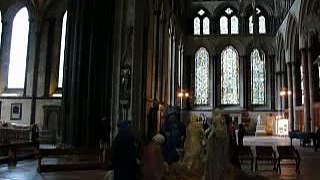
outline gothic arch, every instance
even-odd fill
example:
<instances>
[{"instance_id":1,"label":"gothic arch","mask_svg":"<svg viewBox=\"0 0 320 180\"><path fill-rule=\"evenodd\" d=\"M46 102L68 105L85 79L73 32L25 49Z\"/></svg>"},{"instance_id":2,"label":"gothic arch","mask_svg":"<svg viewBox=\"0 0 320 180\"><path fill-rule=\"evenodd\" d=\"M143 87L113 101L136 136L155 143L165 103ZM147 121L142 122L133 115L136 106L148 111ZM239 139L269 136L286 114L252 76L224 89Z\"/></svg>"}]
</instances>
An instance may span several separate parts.
<instances>
[{"instance_id":1,"label":"gothic arch","mask_svg":"<svg viewBox=\"0 0 320 180\"><path fill-rule=\"evenodd\" d=\"M219 19L221 15L223 10L229 7L237 11L238 12L239 12L239 8L235 3L225 2L223 3L222 3L218 6L217 6L212 15L212 20L213 18L215 22L219 22L216 20Z\"/></svg>"},{"instance_id":2,"label":"gothic arch","mask_svg":"<svg viewBox=\"0 0 320 180\"><path fill-rule=\"evenodd\" d=\"M246 47L244 43L240 41L235 39L231 39L226 41L225 39L219 39L219 40L216 44L216 51L219 56L227 46L233 46L237 51L239 56L242 56L246 54L246 50L245 46Z\"/></svg>"},{"instance_id":3,"label":"gothic arch","mask_svg":"<svg viewBox=\"0 0 320 180\"><path fill-rule=\"evenodd\" d=\"M295 61L294 54L295 52L294 47L296 42L297 28L297 22L294 16L290 14L288 15L287 28L285 34L287 35L285 41L285 46L287 57L287 58L286 62L293 61Z\"/></svg>"},{"instance_id":4,"label":"gothic arch","mask_svg":"<svg viewBox=\"0 0 320 180\"><path fill-rule=\"evenodd\" d=\"M7 10L5 14L3 14L3 17L2 17L4 21L10 22L12 25L14 17L21 8L26 7L28 11L29 19L34 19L35 17L35 13L33 5L31 3L27 3L17 2L16 3L10 6Z\"/></svg>"}]
</instances>

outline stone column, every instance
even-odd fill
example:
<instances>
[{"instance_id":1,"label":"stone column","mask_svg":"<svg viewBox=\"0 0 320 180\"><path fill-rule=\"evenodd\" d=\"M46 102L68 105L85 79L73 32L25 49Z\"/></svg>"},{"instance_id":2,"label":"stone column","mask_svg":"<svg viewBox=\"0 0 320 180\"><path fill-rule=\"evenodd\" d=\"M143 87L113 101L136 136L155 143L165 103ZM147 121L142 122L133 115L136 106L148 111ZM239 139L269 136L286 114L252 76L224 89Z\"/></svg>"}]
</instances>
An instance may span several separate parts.
<instances>
[{"instance_id":1,"label":"stone column","mask_svg":"<svg viewBox=\"0 0 320 180\"><path fill-rule=\"evenodd\" d=\"M293 105L292 100L293 102L292 97L292 78L291 74L292 76L291 62L287 62L289 63L286 63L287 67L287 79L288 83L287 92L284 98L288 98L288 114L289 126L291 129L292 131L294 128L293 124L294 126L293 112L292 103Z\"/></svg>"},{"instance_id":2,"label":"stone column","mask_svg":"<svg viewBox=\"0 0 320 180\"><path fill-rule=\"evenodd\" d=\"M266 71L267 74L270 74L265 77L268 79L266 79L269 85L267 87L267 93L268 93L266 98L267 105L269 100L270 104L270 106L272 110L275 110L275 99L277 96L275 94L276 80L275 65L275 55L270 55L269 58L269 62L266 62L267 67L270 67L269 70Z\"/></svg>"},{"instance_id":3,"label":"stone column","mask_svg":"<svg viewBox=\"0 0 320 180\"><path fill-rule=\"evenodd\" d=\"M310 114L310 129L313 133L314 129L314 111L313 107L314 103L314 91L313 68L313 62L312 53L311 49L307 49L307 52L308 72L309 93L309 98Z\"/></svg>"},{"instance_id":4,"label":"stone column","mask_svg":"<svg viewBox=\"0 0 320 180\"><path fill-rule=\"evenodd\" d=\"M301 54L301 61L303 70L302 75L303 73L303 82L304 90L303 88L304 100L304 131L306 132L310 132L311 128L310 119L310 107L309 90L309 83L308 62L308 56L307 51L306 49L302 49L300 50Z\"/></svg>"},{"instance_id":5,"label":"stone column","mask_svg":"<svg viewBox=\"0 0 320 180\"><path fill-rule=\"evenodd\" d=\"M293 121L293 130L299 129L298 128L298 124L296 111L296 107L297 101L296 102L297 95L296 82L297 84L296 75L296 64L297 63L293 62L291 64L292 68L291 66L292 74L292 101L293 117L292 115Z\"/></svg>"}]
</instances>

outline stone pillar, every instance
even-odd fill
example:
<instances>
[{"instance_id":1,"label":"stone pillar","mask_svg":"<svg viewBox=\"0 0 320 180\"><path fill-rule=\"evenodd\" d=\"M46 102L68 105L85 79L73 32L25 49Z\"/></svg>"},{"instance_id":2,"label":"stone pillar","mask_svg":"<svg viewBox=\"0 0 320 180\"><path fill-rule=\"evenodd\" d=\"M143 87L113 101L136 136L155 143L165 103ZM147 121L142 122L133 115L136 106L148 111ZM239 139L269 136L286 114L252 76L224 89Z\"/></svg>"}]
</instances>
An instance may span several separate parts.
<instances>
[{"instance_id":1,"label":"stone pillar","mask_svg":"<svg viewBox=\"0 0 320 180\"><path fill-rule=\"evenodd\" d=\"M303 84L304 88L303 92L304 96L304 131L306 132L310 132L311 128L310 119L310 107L309 90L309 83L308 62L308 54L306 49L302 49L300 50L301 54L301 62L303 70L302 75L303 73Z\"/></svg>"},{"instance_id":2,"label":"stone pillar","mask_svg":"<svg viewBox=\"0 0 320 180\"><path fill-rule=\"evenodd\" d=\"M240 95L240 106L245 109L247 110L250 109L251 105L251 89L250 84L251 80L250 71L251 73L250 64L250 59L248 58L249 57L245 55L239 57L240 63L239 61L240 65L240 82L242 82L239 87Z\"/></svg>"},{"instance_id":3,"label":"stone pillar","mask_svg":"<svg viewBox=\"0 0 320 180\"><path fill-rule=\"evenodd\" d=\"M288 98L288 114L289 126L292 131L294 129L294 125L293 112L292 103L293 105L292 94L292 71L291 62L287 62L289 63L286 63L287 67L287 76L288 80L287 78L288 83L287 92L284 98Z\"/></svg>"},{"instance_id":4,"label":"stone pillar","mask_svg":"<svg viewBox=\"0 0 320 180\"><path fill-rule=\"evenodd\" d=\"M267 75L266 77L268 81L267 81L269 85L267 88L268 88L267 93L270 95L266 97L267 103L268 101L270 102L270 106L272 110L275 110L275 100L277 96L276 96L275 92L277 86L276 85L276 76L277 78L275 71L275 55L270 55L269 58L269 62L266 62L267 67L270 67L269 70L266 71L267 74L269 74L269 76Z\"/></svg>"},{"instance_id":5,"label":"stone pillar","mask_svg":"<svg viewBox=\"0 0 320 180\"><path fill-rule=\"evenodd\" d=\"M314 126L314 111L313 107L314 103L314 89L313 68L313 62L312 53L311 49L307 49L307 52L308 72L309 93L309 97L310 117L310 129L313 133L314 129L315 131Z\"/></svg>"},{"instance_id":6,"label":"stone pillar","mask_svg":"<svg viewBox=\"0 0 320 180\"><path fill-rule=\"evenodd\" d=\"M297 96L297 92L296 85L297 81L296 72L296 63L294 62L291 63L292 69L291 67L292 73L292 101L293 117L292 115L293 121L293 130L299 129L298 128L298 124L296 110L297 99L296 101Z\"/></svg>"}]
</instances>

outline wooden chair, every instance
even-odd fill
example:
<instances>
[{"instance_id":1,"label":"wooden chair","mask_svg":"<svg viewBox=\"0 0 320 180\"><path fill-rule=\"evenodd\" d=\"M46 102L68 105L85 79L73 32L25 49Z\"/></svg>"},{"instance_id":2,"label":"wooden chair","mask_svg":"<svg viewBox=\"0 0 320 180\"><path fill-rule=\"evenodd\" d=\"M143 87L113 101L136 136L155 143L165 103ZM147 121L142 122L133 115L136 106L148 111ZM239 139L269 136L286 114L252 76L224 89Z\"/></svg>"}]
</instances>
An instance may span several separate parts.
<instances>
[{"instance_id":1,"label":"wooden chair","mask_svg":"<svg viewBox=\"0 0 320 180\"><path fill-rule=\"evenodd\" d=\"M277 158L277 171L279 170L280 174L281 172L281 166L280 164L281 160L285 159L288 160L295 160L296 164L296 172L299 173L300 173L300 156L298 151L292 146L277 146L277 150L279 155Z\"/></svg>"},{"instance_id":2,"label":"wooden chair","mask_svg":"<svg viewBox=\"0 0 320 180\"><path fill-rule=\"evenodd\" d=\"M250 168L252 172L253 170L253 165L254 159L253 154L251 150L251 147L249 146L240 146L238 147L239 157L240 163L243 164L243 161L250 161Z\"/></svg>"},{"instance_id":3,"label":"wooden chair","mask_svg":"<svg viewBox=\"0 0 320 180\"><path fill-rule=\"evenodd\" d=\"M256 150L255 167L256 172L258 168L258 162L259 160L264 161L271 161L273 166L273 171L276 171L276 155L275 151L274 151L272 146L256 146Z\"/></svg>"}]
</instances>

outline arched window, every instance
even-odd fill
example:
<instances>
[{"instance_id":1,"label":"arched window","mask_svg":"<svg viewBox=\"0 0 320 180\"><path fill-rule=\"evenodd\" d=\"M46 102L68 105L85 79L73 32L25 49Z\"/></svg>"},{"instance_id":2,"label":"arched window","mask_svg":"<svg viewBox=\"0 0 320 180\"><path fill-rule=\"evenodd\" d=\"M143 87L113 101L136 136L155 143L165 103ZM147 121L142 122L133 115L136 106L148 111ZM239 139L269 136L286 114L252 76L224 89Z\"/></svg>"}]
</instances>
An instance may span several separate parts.
<instances>
[{"instance_id":1,"label":"arched window","mask_svg":"<svg viewBox=\"0 0 320 180\"><path fill-rule=\"evenodd\" d=\"M238 18L234 10L230 8L225 9L225 10L220 18L220 34L230 34L228 33L234 34L238 34L239 32L239 27Z\"/></svg>"},{"instance_id":2,"label":"arched window","mask_svg":"<svg viewBox=\"0 0 320 180\"><path fill-rule=\"evenodd\" d=\"M24 88L25 80L26 61L28 45L29 23L29 18L28 11L26 7L24 7L17 13L13 21L12 32L11 44L10 55L10 60L8 78L8 88L15 88L20 89Z\"/></svg>"},{"instance_id":3,"label":"arched window","mask_svg":"<svg viewBox=\"0 0 320 180\"><path fill-rule=\"evenodd\" d=\"M232 16L231 19L231 34L238 34L239 33L238 18L236 16Z\"/></svg>"},{"instance_id":4,"label":"arched window","mask_svg":"<svg viewBox=\"0 0 320 180\"><path fill-rule=\"evenodd\" d=\"M2 21L1 10L0 12L0 46L1 46L2 32Z\"/></svg>"},{"instance_id":5,"label":"arched window","mask_svg":"<svg viewBox=\"0 0 320 180\"><path fill-rule=\"evenodd\" d=\"M226 16L222 16L220 19L220 34L228 34L228 18Z\"/></svg>"},{"instance_id":6,"label":"arched window","mask_svg":"<svg viewBox=\"0 0 320 180\"><path fill-rule=\"evenodd\" d=\"M253 16L250 16L249 19L249 33L252 34L253 34L253 25L254 27L253 20Z\"/></svg>"},{"instance_id":7,"label":"arched window","mask_svg":"<svg viewBox=\"0 0 320 180\"><path fill-rule=\"evenodd\" d=\"M257 19L257 21L253 20L253 15L249 16L248 22L249 32L250 34L254 34L253 33L254 26L258 26L257 29L258 29L258 33L261 34L265 34L266 32L266 21L265 16L264 16L262 11L258 8L256 8L256 12L255 16ZM255 22L258 22L258 24L255 24Z\"/></svg>"},{"instance_id":8,"label":"arched window","mask_svg":"<svg viewBox=\"0 0 320 180\"><path fill-rule=\"evenodd\" d=\"M204 105L208 104L209 76L209 54L206 49L202 47L196 52L195 57L195 102L193 102L197 105Z\"/></svg>"},{"instance_id":9,"label":"arched window","mask_svg":"<svg viewBox=\"0 0 320 180\"><path fill-rule=\"evenodd\" d=\"M265 18L262 14L259 18L259 34L265 34L266 33Z\"/></svg>"},{"instance_id":10,"label":"arched window","mask_svg":"<svg viewBox=\"0 0 320 180\"><path fill-rule=\"evenodd\" d=\"M210 33L210 20L206 14L206 12L202 9L200 9L197 13L196 18L195 16L193 24L194 28L194 35L198 35L202 34L205 35L209 35Z\"/></svg>"},{"instance_id":11,"label":"arched window","mask_svg":"<svg viewBox=\"0 0 320 180\"><path fill-rule=\"evenodd\" d=\"M194 18L194 35L200 35L200 19L201 18L198 17Z\"/></svg>"},{"instance_id":12,"label":"arched window","mask_svg":"<svg viewBox=\"0 0 320 180\"><path fill-rule=\"evenodd\" d=\"M65 44L66 28L67 17L67 13L66 11L63 17L62 29L61 33L61 37L60 56L59 69L58 84L58 88L62 88L63 82L63 72L64 66Z\"/></svg>"},{"instance_id":13,"label":"arched window","mask_svg":"<svg viewBox=\"0 0 320 180\"><path fill-rule=\"evenodd\" d=\"M251 96L252 104L257 105L261 105L265 104L265 93L266 95L265 86L265 81L266 77L265 72L265 55L261 50L259 53L258 49L254 49L251 53Z\"/></svg>"},{"instance_id":14,"label":"arched window","mask_svg":"<svg viewBox=\"0 0 320 180\"><path fill-rule=\"evenodd\" d=\"M223 51L221 55L221 104L226 105L232 105L239 104L239 58L236 49L231 46L227 46Z\"/></svg>"},{"instance_id":15,"label":"arched window","mask_svg":"<svg viewBox=\"0 0 320 180\"><path fill-rule=\"evenodd\" d=\"M209 35L210 33L210 21L208 17L205 17L203 20L203 34L205 35Z\"/></svg>"}]
</instances>

